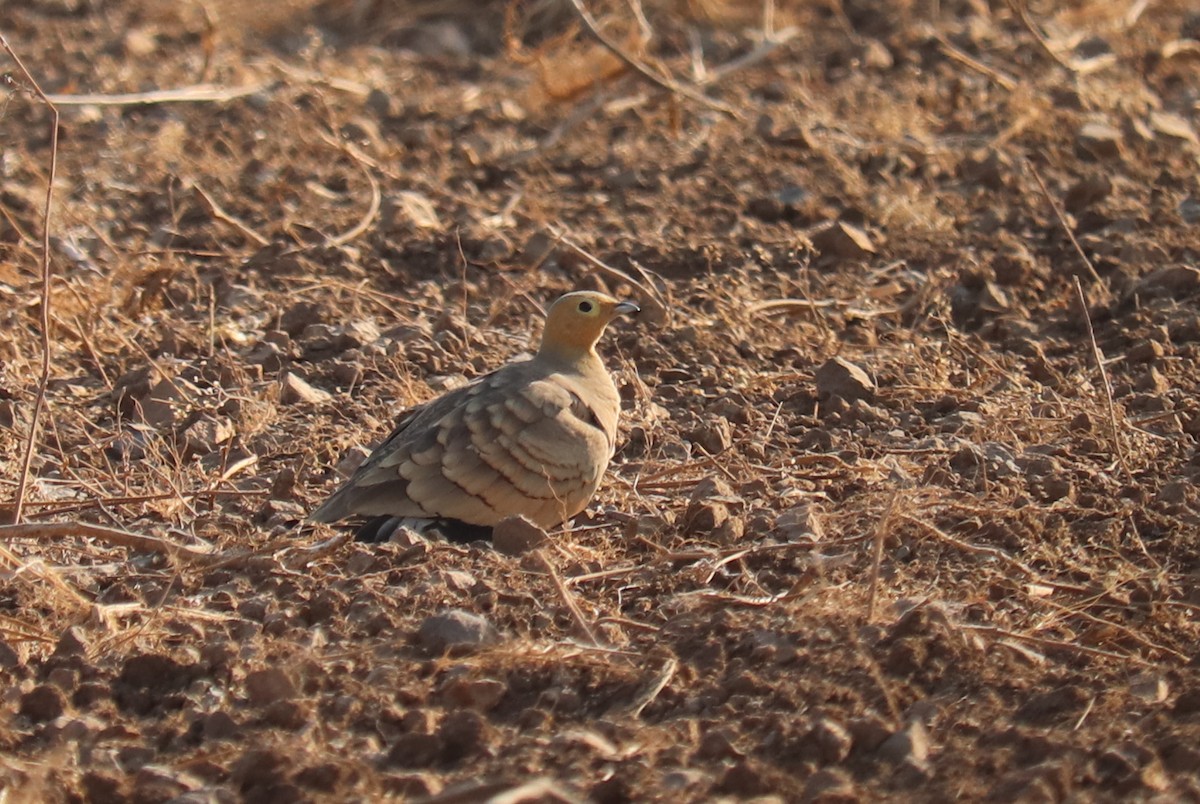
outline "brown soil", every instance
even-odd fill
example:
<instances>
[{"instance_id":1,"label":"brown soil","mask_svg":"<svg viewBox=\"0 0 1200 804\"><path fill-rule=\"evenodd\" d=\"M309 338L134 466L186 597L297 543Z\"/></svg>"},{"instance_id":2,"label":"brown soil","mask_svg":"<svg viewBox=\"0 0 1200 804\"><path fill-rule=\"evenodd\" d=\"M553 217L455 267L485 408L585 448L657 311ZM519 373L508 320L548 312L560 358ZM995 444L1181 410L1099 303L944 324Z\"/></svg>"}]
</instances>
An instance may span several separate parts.
<instances>
[{"instance_id":1,"label":"brown soil","mask_svg":"<svg viewBox=\"0 0 1200 804\"><path fill-rule=\"evenodd\" d=\"M634 73L580 29L570 2L482 3L24 0L0 6L0 31L47 93L113 95L201 85L252 90L236 97L63 105L52 223L51 370L22 519L42 528L0 531L0 788L6 801L329 801L379 798L538 801L860 800L1200 800L1200 452L1200 140L1200 19L1187 0L1032 2L1026 17L1001 0L778 2L773 25L783 43L762 48L762 3L645 2L646 31L624 3L588 4L613 42L684 88L670 91ZM625 399L620 446L606 485L587 513L541 550L521 554L422 540L371 546L297 524L404 408L530 348L544 302L573 287L597 287L643 302L642 320L617 326L602 345ZM49 159L49 114L10 59L0 113L0 493L11 515L41 369L40 230ZM87 524L154 537L138 545ZM712 105L687 97L702 76Z\"/></svg>"}]
</instances>

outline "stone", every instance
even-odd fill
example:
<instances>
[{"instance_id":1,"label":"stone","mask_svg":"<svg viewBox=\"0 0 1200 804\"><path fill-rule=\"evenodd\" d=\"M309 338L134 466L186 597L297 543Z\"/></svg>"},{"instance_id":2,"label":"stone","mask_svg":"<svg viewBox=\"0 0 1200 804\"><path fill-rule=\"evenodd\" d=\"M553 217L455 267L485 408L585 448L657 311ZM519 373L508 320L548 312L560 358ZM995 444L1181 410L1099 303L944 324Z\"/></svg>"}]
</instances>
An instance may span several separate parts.
<instances>
[{"instance_id":1,"label":"stone","mask_svg":"<svg viewBox=\"0 0 1200 804\"><path fill-rule=\"evenodd\" d=\"M549 541L548 533L523 516L503 518L493 529L492 538L493 547L499 552L511 556L519 556L541 547Z\"/></svg>"},{"instance_id":2,"label":"stone","mask_svg":"<svg viewBox=\"0 0 1200 804\"><path fill-rule=\"evenodd\" d=\"M298 693L295 684L284 668L272 667L251 672L246 676L245 684L247 695L251 705L255 707L264 707L279 701L294 699Z\"/></svg>"},{"instance_id":3,"label":"stone","mask_svg":"<svg viewBox=\"0 0 1200 804\"><path fill-rule=\"evenodd\" d=\"M839 221L833 221L818 228L810 237L814 247L819 251L822 256L844 259L864 259L876 253L877 248L866 232L858 227Z\"/></svg>"},{"instance_id":4,"label":"stone","mask_svg":"<svg viewBox=\"0 0 1200 804\"><path fill-rule=\"evenodd\" d=\"M281 403L292 405L301 404L317 406L332 401L332 395L322 389L316 388L294 373L289 372L283 377L280 395Z\"/></svg>"},{"instance_id":5,"label":"stone","mask_svg":"<svg viewBox=\"0 0 1200 804\"><path fill-rule=\"evenodd\" d=\"M499 634L487 618L461 609L452 609L428 617L422 622L417 634L417 642L432 652L443 652L449 648L461 646L468 647L477 647L498 642Z\"/></svg>"},{"instance_id":6,"label":"stone","mask_svg":"<svg viewBox=\"0 0 1200 804\"><path fill-rule=\"evenodd\" d=\"M860 367L841 357L835 357L825 362L816 372L815 381L818 398L824 400L834 396L850 402L860 399L870 401L874 398L877 388L870 376Z\"/></svg>"}]
</instances>

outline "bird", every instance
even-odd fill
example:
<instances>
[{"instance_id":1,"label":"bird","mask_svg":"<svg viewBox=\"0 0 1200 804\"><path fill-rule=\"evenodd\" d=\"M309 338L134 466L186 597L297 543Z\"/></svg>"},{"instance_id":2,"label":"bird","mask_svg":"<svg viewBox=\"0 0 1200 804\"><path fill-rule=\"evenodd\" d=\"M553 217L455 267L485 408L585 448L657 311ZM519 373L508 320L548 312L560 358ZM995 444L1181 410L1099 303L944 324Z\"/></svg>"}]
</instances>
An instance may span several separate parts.
<instances>
[{"instance_id":1,"label":"bird","mask_svg":"<svg viewBox=\"0 0 1200 804\"><path fill-rule=\"evenodd\" d=\"M549 307L540 345L534 357L512 362L405 412L389 436L376 447L351 477L308 516L310 522L333 523L352 518L365 521L355 535L359 541L386 541L401 526L423 533L436 529L449 540L464 542L490 538L492 528L507 517L523 516L546 531L581 513L594 496L615 450L620 401L616 387L595 348L608 325L617 317L640 312L638 305L596 291L567 292Z\"/></svg>"}]
</instances>

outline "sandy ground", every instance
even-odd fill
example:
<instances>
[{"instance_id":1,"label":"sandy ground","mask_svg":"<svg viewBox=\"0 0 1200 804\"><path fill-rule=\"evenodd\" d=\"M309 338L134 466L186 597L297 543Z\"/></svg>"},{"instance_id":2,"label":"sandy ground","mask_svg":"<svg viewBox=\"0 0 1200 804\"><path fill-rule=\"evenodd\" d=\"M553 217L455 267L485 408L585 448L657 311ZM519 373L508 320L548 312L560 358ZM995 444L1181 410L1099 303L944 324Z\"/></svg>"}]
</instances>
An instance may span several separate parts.
<instances>
[{"instance_id":1,"label":"sandy ground","mask_svg":"<svg viewBox=\"0 0 1200 804\"><path fill-rule=\"evenodd\" d=\"M691 3L587 4L604 36L656 81L614 56L584 30L571 3L28 1L0 6L1 32L62 113L51 231L50 370L20 529L0 529L0 785L5 801L153 802L354 800L517 801L1200 800L1200 511L1197 504L1200 329L1200 18L1187 2L984 2L793 2ZM644 316L614 328L601 346L625 400L618 451L602 491L585 514L533 552L415 540L362 546L335 529L297 526L403 410L533 347L546 301L579 286L638 300ZM7 56L0 119L0 495L11 521L41 370L40 239L50 152L49 114Z\"/></svg>"}]
</instances>

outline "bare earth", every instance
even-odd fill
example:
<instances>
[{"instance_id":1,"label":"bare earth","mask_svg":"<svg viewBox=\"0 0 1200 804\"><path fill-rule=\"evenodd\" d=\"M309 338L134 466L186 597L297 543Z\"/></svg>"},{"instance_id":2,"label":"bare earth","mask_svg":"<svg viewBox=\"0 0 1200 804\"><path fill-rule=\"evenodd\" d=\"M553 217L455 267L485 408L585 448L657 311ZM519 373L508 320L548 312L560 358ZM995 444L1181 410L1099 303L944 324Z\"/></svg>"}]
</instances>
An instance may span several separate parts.
<instances>
[{"instance_id":1,"label":"bare earth","mask_svg":"<svg viewBox=\"0 0 1200 804\"><path fill-rule=\"evenodd\" d=\"M57 802L437 800L573 801L1200 800L1200 139L1200 15L1188 0L1032 0L1026 15L1001 0L780 0L766 40L762 3L644 1L644 25L624 2L586 4L607 37L662 82L654 83L595 43L568 0L503 3L14 0L0 5L0 31L47 94L109 96L82 103L64 98L51 228L51 367L21 520L34 528L0 530L0 799ZM625 399L619 449L606 483L587 513L536 551L416 540L372 546L299 524L403 409L532 348L544 302L577 287L600 288L643 304L641 320L618 323L601 345ZM51 118L11 59L0 57L0 286L0 521L11 521L42 370L40 249Z\"/></svg>"}]
</instances>

